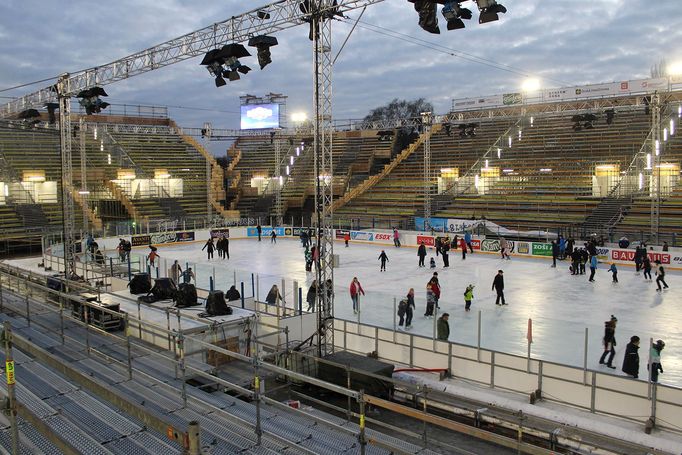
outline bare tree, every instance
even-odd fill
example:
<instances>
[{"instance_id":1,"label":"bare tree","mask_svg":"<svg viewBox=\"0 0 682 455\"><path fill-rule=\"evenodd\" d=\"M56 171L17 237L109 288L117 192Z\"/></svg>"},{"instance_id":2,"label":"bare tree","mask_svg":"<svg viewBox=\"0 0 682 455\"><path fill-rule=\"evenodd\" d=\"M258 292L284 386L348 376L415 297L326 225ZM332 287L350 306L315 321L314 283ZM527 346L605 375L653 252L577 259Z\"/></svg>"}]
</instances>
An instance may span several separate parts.
<instances>
[{"instance_id":1,"label":"bare tree","mask_svg":"<svg viewBox=\"0 0 682 455\"><path fill-rule=\"evenodd\" d=\"M423 97L412 101L402 100L395 98L389 104L373 109L363 120L366 122L374 122L384 120L392 120L419 117L421 112L433 111L433 107L431 103L427 102Z\"/></svg>"}]
</instances>

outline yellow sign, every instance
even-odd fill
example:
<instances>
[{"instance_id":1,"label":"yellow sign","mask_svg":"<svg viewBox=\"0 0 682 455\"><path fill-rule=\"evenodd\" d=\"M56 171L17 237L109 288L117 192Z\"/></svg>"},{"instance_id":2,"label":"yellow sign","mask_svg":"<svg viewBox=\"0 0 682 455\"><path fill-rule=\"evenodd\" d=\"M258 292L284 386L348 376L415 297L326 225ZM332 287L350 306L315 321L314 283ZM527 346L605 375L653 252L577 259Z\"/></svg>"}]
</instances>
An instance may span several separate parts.
<instances>
[{"instance_id":1,"label":"yellow sign","mask_svg":"<svg viewBox=\"0 0 682 455\"><path fill-rule=\"evenodd\" d=\"M359 425L361 429L364 429L365 425L365 416L364 414L360 414Z\"/></svg>"},{"instance_id":2,"label":"yellow sign","mask_svg":"<svg viewBox=\"0 0 682 455\"><path fill-rule=\"evenodd\" d=\"M15 376L14 361L7 361L6 363L6 367L7 385L11 385L15 384Z\"/></svg>"}]
</instances>

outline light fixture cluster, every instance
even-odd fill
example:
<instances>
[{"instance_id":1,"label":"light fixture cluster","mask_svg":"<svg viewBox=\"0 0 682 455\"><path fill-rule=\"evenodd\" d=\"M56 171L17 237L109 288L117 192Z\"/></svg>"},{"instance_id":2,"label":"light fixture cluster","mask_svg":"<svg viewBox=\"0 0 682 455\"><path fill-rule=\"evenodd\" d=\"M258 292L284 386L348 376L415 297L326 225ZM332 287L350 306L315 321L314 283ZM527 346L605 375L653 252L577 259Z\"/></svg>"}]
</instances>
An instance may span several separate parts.
<instances>
[{"instance_id":1,"label":"light fixture cluster","mask_svg":"<svg viewBox=\"0 0 682 455\"><path fill-rule=\"evenodd\" d=\"M101 96L108 96L103 88L96 86L80 92L75 96L79 99L79 103L86 111L86 115L91 115L94 113L99 113L110 105L110 104L100 99Z\"/></svg>"},{"instance_id":2,"label":"light fixture cluster","mask_svg":"<svg viewBox=\"0 0 682 455\"><path fill-rule=\"evenodd\" d=\"M226 85L226 79L230 81L235 81L241 78L240 74L246 75L252 69L248 66L241 63L240 59L251 56L249 52L242 44L236 43L232 43L210 51L206 53L200 64L206 66L207 70L215 79L215 84L217 88ZM270 63L272 62L270 48L278 44L277 38L265 35L259 35L249 39L248 46L256 48L259 65L261 70Z\"/></svg>"},{"instance_id":3,"label":"light fixture cluster","mask_svg":"<svg viewBox=\"0 0 682 455\"><path fill-rule=\"evenodd\" d=\"M443 5L441 12L447 24L447 30L452 30L465 28L464 20L470 20L474 16L471 10L460 5L468 0L407 0L412 3L419 16L419 26L430 33L439 34L440 30L438 23L437 8L439 3ZM495 0L471 0L475 2L479 12L479 23L481 24L499 20L499 13L506 13L507 9Z\"/></svg>"}]
</instances>

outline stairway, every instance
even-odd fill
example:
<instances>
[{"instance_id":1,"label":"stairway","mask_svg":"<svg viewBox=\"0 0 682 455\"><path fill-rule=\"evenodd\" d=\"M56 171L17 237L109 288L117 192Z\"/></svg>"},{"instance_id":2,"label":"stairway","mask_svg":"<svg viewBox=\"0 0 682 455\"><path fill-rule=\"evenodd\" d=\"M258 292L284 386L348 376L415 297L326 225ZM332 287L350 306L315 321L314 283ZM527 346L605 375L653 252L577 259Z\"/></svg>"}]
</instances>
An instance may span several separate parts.
<instances>
[{"instance_id":1,"label":"stairway","mask_svg":"<svg viewBox=\"0 0 682 455\"><path fill-rule=\"evenodd\" d=\"M607 235L609 229L619 222L622 217L621 213L626 211L632 203L632 197L606 197L600 202L585 220L582 225L583 231L589 234L602 234Z\"/></svg>"}]
</instances>

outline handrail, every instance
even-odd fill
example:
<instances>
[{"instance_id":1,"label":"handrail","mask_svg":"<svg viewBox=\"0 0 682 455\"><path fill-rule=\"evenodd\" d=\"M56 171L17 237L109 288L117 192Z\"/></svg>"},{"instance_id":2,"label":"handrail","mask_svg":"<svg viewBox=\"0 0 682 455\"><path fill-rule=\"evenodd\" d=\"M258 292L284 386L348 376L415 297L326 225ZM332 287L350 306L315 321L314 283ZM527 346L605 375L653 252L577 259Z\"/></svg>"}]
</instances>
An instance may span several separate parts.
<instances>
[{"instance_id":1,"label":"handrail","mask_svg":"<svg viewBox=\"0 0 682 455\"><path fill-rule=\"evenodd\" d=\"M621 193L620 193L623 182L627 179L629 180L632 176L632 170L637 171L637 161L641 159L646 156L646 149L649 145L649 143L652 139L653 135L653 127L652 127L643 142L641 147L634 155L629 165L624 174L621 174L618 183L611 189L607 195L607 197L618 197L614 196L617 192L620 197ZM643 190L637 190L642 192ZM634 191L630 193L631 195Z\"/></svg>"}]
</instances>

